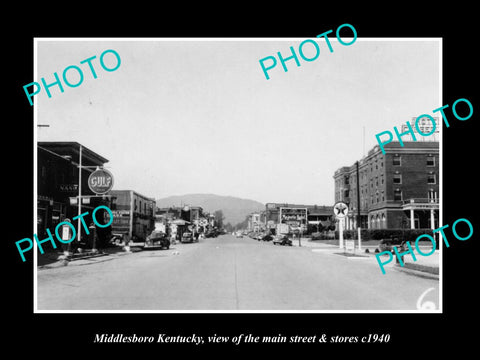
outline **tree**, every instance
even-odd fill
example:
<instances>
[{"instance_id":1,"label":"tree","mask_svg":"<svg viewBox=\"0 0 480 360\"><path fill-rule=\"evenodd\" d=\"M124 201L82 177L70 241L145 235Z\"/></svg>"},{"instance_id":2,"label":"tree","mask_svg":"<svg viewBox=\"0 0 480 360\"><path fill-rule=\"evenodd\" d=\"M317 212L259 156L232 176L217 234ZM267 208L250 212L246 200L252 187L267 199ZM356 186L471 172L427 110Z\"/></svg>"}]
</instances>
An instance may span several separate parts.
<instances>
[{"instance_id":1,"label":"tree","mask_svg":"<svg viewBox=\"0 0 480 360\"><path fill-rule=\"evenodd\" d=\"M236 225L235 224L235 228L240 229L246 229L248 228L248 224L249 216L246 216L245 220L241 222Z\"/></svg>"},{"instance_id":2,"label":"tree","mask_svg":"<svg viewBox=\"0 0 480 360\"><path fill-rule=\"evenodd\" d=\"M223 221L225 218L222 210L216 210L214 213L215 221L216 225L219 229L222 228L223 228Z\"/></svg>"}]
</instances>

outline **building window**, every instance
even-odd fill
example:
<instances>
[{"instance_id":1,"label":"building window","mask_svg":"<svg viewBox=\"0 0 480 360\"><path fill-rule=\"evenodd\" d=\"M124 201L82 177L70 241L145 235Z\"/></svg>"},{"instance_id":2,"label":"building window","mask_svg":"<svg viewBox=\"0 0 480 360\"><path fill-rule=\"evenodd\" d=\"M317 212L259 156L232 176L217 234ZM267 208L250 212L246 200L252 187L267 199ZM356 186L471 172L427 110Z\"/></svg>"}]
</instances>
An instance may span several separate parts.
<instances>
[{"instance_id":1,"label":"building window","mask_svg":"<svg viewBox=\"0 0 480 360\"><path fill-rule=\"evenodd\" d=\"M402 191L399 189L395 189L394 192L394 201L401 201L402 199Z\"/></svg>"},{"instance_id":2,"label":"building window","mask_svg":"<svg viewBox=\"0 0 480 360\"><path fill-rule=\"evenodd\" d=\"M427 156L427 163L426 165L430 167L434 167L435 165L435 157L433 156Z\"/></svg>"},{"instance_id":3,"label":"building window","mask_svg":"<svg viewBox=\"0 0 480 360\"><path fill-rule=\"evenodd\" d=\"M393 177L393 183L396 184L402 184L402 175L400 174L394 174Z\"/></svg>"},{"instance_id":4,"label":"building window","mask_svg":"<svg viewBox=\"0 0 480 360\"><path fill-rule=\"evenodd\" d=\"M436 175L434 174L428 174L427 179L427 183L430 184L436 184Z\"/></svg>"},{"instance_id":5,"label":"building window","mask_svg":"<svg viewBox=\"0 0 480 360\"><path fill-rule=\"evenodd\" d=\"M384 177L382 173L381 178L381 183L383 186L384 182Z\"/></svg>"},{"instance_id":6,"label":"building window","mask_svg":"<svg viewBox=\"0 0 480 360\"><path fill-rule=\"evenodd\" d=\"M345 185L349 185L349 177L345 177Z\"/></svg>"},{"instance_id":7,"label":"building window","mask_svg":"<svg viewBox=\"0 0 480 360\"><path fill-rule=\"evenodd\" d=\"M393 165L396 166L401 166L401 158L400 156L396 156L394 157L393 158Z\"/></svg>"}]
</instances>

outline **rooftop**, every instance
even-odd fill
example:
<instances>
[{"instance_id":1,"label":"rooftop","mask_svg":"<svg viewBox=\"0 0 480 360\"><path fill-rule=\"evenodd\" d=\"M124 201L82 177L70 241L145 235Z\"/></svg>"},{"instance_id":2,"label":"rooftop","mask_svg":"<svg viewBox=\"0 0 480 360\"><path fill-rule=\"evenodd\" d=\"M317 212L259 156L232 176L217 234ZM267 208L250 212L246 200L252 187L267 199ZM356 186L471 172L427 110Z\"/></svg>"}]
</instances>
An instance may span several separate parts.
<instances>
[{"instance_id":1,"label":"rooftop","mask_svg":"<svg viewBox=\"0 0 480 360\"><path fill-rule=\"evenodd\" d=\"M74 162L78 162L80 154L80 146L82 149L82 166L102 166L109 161L109 160L96 153L83 145L77 142L38 142L37 145L39 147L48 150L61 156L65 158L70 158Z\"/></svg>"}]
</instances>

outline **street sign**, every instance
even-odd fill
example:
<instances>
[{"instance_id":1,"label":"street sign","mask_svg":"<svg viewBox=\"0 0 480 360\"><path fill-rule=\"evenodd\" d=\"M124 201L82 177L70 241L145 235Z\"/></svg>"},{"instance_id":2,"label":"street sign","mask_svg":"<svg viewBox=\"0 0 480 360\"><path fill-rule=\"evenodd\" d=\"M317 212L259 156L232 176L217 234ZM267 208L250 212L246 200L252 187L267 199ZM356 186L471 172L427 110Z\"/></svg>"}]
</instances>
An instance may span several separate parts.
<instances>
[{"instance_id":1,"label":"street sign","mask_svg":"<svg viewBox=\"0 0 480 360\"><path fill-rule=\"evenodd\" d=\"M98 195L101 194L105 194L112 189L113 185L113 175L108 171L104 169L97 169L91 173L88 179L88 185L91 191Z\"/></svg>"},{"instance_id":2,"label":"street sign","mask_svg":"<svg viewBox=\"0 0 480 360\"><path fill-rule=\"evenodd\" d=\"M334 204L333 211L339 222L338 231L339 229L339 248L342 249L344 245L343 242L343 222L348 213L348 207L345 203L341 202L338 202Z\"/></svg>"},{"instance_id":3,"label":"street sign","mask_svg":"<svg viewBox=\"0 0 480 360\"><path fill-rule=\"evenodd\" d=\"M338 202L334 205L333 209L335 216L342 219L346 217L348 213L348 207L345 203L341 202Z\"/></svg>"}]
</instances>

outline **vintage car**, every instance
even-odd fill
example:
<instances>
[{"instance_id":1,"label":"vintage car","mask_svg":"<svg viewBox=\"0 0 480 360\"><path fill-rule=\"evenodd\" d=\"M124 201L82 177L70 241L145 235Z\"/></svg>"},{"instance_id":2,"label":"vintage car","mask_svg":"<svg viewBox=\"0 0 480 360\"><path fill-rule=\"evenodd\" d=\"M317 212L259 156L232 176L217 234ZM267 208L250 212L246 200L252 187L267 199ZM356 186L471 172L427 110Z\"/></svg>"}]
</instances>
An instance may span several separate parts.
<instances>
[{"instance_id":1,"label":"vintage car","mask_svg":"<svg viewBox=\"0 0 480 360\"><path fill-rule=\"evenodd\" d=\"M276 244L283 245L292 246L292 241L285 235L281 236L275 236L275 238L273 240L273 244L276 245Z\"/></svg>"},{"instance_id":2,"label":"vintage car","mask_svg":"<svg viewBox=\"0 0 480 360\"><path fill-rule=\"evenodd\" d=\"M210 230L206 231L205 236L207 238L216 238L218 234L216 230L214 229L212 230Z\"/></svg>"},{"instance_id":3,"label":"vintage car","mask_svg":"<svg viewBox=\"0 0 480 360\"><path fill-rule=\"evenodd\" d=\"M169 249L170 243L170 241L168 237L164 232L160 231L154 230L151 234L147 236L145 243L144 248L148 249L150 248L154 248Z\"/></svg>"},{"instance_id":4,"label":"vintage car","mask_svg":"<svg viewBox=\"0 0 480 360\"><path fill-rule=\"evenodd\" d=\"M261 236L261 240L266 241L271 241L273 240L273 236L271 234L267 233L268 234L264 234Z\"/></svg>"}]
</instances>

